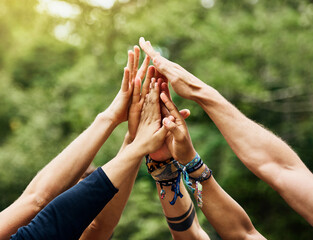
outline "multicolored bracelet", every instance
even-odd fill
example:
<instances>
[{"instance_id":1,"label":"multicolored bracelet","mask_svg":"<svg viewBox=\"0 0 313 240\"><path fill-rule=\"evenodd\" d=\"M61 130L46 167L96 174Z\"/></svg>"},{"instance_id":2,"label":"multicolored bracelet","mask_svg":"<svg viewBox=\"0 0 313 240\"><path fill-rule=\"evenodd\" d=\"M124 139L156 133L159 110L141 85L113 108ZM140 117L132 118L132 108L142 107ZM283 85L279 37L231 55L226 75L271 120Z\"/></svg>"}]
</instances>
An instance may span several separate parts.
<instances>
[{"instance_id":1,"label":"multicolored bracelet","mask_svg":"<svg viewBox=\"0 0 313 240\"><path fill-rule=\"evenodd\" d=\"M171 191L175 192L174 198L171 202L175 203L176 201L177 196L183 197L184 196L180 192L177 192L177 186L179 190L180 175L179 170L180 172L180 166L178 162L172 158L164 161L156 161L152 159L149 155L146 155L146 165L148 169L148 172L156 182L156 183L160 185L161 189L160 193L161 199L164 199L166 193L164 189L163 190L163 186L172 186Z\"/></svg>"},{"instance_id":2,"label":"multicolored bracelet","mask_svg":"<svg viewBox=\"0 0 313 240\"><path fill-rule=\"evenodd\" d=\"M197 204L200 209L203 205L202 194L202 186L201 182L208 180L212 175L212 170L207 167L207 165L205 165L205 169L204 170L200 175L198 178L196 178L190 177L191 181L196 185L197 197Z\"/></svg>"},{"instance_id":3,"label":"multicolored bracelet","mask_svg":"<svg viewBox=\"0 0 313 240\"><path fill-rule=\"evenodd\" d=\"M188 188L194 193L197 189L197 196L198 206L202 205L202 186L200 182L204 181L208 175L206 171L207 167L200 177L196 179L188 176L189 174L201 168L204 164L197 152L196 155L188 164L184 165L181 164L173 158L163 161L156 161L152 159L149 155L146 155L146 165L148 169L148 172L153 178L161 187L160 195L162 199L164 198L166 193L162 186L172 186L170 190L174 192L174 196L170 204L174 205L178 197L183 197L180 191L180 185L181 175L183 176L183 180ZM192 187L190 180L196 183L196 189ZM210 169L208 171L212 173Z\"/></svg>"}]
</instances>

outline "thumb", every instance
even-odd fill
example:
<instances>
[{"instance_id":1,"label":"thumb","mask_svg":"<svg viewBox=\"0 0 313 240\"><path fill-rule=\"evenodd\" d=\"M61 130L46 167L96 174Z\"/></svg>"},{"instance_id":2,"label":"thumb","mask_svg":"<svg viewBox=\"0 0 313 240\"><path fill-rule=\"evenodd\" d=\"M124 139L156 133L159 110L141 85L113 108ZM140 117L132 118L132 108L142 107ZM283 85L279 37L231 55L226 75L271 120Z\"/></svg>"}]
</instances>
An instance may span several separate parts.
<instances>
[{"instance_id":1,"label":"thumb","mask_svg":"<svg viewBox=\"0 0 313 240\"><path fill-rule=\"evenodd\" d=\"M174 139L178 140L178 141L183 139L184 137L184 135L178 127L176 123L175 123L169 119L168 118L164 118L163 121L163 126L169 131L173 134Z\"/></svg>"},{"instance_id":2,"label":"thumb","mask_svg":"<svg viewBox=\"0 0 313 240\"><path fill-rule=\"evenodd\" d=\"M165 127L166 126L162 126L155 134L155 137L160 140L163 140L163 142L166 136L168 131Z\"/></svg>"},{"instance_id":3,"label":"thumb","mask_svg":"<svg viewBox=\"0 0 313 240\"><path fill-rule=\"evenodd\" d=\"M179 111L180 115L184 118L182 119L187 119L190 115L190 110L188 109L184 109Z\"/></svg>"}]
</instances>

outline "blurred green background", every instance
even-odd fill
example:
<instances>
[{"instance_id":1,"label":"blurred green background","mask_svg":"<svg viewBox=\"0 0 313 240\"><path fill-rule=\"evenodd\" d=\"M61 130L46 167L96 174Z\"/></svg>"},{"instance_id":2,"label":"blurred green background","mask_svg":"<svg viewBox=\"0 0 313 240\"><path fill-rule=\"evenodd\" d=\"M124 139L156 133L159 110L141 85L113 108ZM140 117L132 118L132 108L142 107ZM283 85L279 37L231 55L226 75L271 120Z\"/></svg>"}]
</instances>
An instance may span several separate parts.
<instances>
[{"instance_id":1,"label":"blurred green background","mask_svg":"<svg viewBox=\"0 0 313 240\"><path fill-rule=\"evenodd\" d=\"M127 57L127 51L143 36L153 44L162 55L180 64L202 80L214 87L250 118L265 126L289 143L309 168L313 168L313 0L294 1L288 0L267 1L255 0L227 1L205 0L101 0L68 0L64 1L34 0L0 0L0 207L0 211L12 203L20 194L37 172L73 140L92 122L96 115L108 106L118 91ZM191 116L187 121L195 147L209 167L213 169L215 177L223 188L245 209L257 229L268 239L313 239L312 227L289 207L276 192L249 172L236 157L218 130L200 107L195 103L181 98L173 93L173 99L179 108L190 108ZM153 181L142 166L131 196L113 239L171 239ZM97 165L103 164L115 156L128 126L124 123L114 132L95 159ZM200 223L213 240L220 238L198 209Z\"/></svg>"}]
</instances>

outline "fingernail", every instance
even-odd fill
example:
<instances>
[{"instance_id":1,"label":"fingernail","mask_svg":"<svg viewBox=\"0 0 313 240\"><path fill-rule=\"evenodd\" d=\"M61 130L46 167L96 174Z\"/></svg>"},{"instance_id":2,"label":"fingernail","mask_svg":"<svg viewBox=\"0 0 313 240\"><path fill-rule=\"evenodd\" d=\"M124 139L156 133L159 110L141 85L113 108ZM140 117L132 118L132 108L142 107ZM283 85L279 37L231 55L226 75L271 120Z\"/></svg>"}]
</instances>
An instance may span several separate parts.
<instances>
[{"instance_id":1,"label":"fingernail","mask_svg":"<svg viewBox=\"0 0 313 240\"><path fill-rule=\"evenodd\" d=\"M163 123L166 125L168 125L170 121L166 118L163 120Z\"/></svg>"}]
</instances>

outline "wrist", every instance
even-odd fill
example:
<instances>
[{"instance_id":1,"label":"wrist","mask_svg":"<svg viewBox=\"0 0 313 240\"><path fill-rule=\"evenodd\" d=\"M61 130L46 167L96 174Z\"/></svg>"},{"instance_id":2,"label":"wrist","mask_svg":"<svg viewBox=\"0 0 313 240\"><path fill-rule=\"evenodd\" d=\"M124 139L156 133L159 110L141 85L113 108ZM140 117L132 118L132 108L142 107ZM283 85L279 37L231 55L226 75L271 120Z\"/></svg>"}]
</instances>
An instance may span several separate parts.
<instances>
[{"instance_id":1,"label":"wrist","mask_svg":"<svg viewBox=\"0 0 313 240\"><path fill-rule=\"evenodd\" d=\"M120 123L116 117L111 112L107 110L105 110L105 111L98 114L95 120L96 121L102 123L107 123L115 127L119 125Z\"/></svg>"},{"instance_id":2,"label":"wrist","mask_svg":"<svg viewBox=\"0 0 313 240\"><path fill-rule=\"evenodd\" d=\"M143 144L141 144L135 140L133 141L128 145L127 144L127 149L131 149L131 152L135 154L138 157L142 158L149 153L145 150L145 145Z\"/></svg>"},{"instance_id":3,"label":"wrist","mask_svg":"<svg viewBox=\"0 0 313 240\"><path fill-rule=\"evenodd\" d=\"M192 146L192 150L188 151L187 155L186 153L184 157L180 159L175 159L178 161L183 165L185 165L192 161L196 155L197 153L193 147Z\"/></svg>"},{"instance_id":4,"label":"wrist","mask_svg":"<svg viewBox=\"0 0 313 240\"><path fill-rule=\"evenodd\" d=\"M205 164L203 164L200 168L195 171L191 173L189 173L189 176L193 178L198 178L205 169Z\"/></svg>"},{"instance_id":5,"label":"wrist","mask_svg":"<svg viewBox=\"0 0 313 240\"><path fill-rule=\"evenodd\" d=\"M133 142L134 138L131 137L129 132L128 130L124 138L124 142L127 146L128 145Z\"/></svg>"},{"instance_id":6,"label":"wrist","mask_svg":"<svg viewBox=\"0 0 313 240\"><path fill-rule=\"evenodd\" d=\"M213 108L225 100L222 96L217 90L206 84L202 84L201 86L195 94L194 101L198 103L202 108L212 107Z\"/></svg>"}]
</instances>

